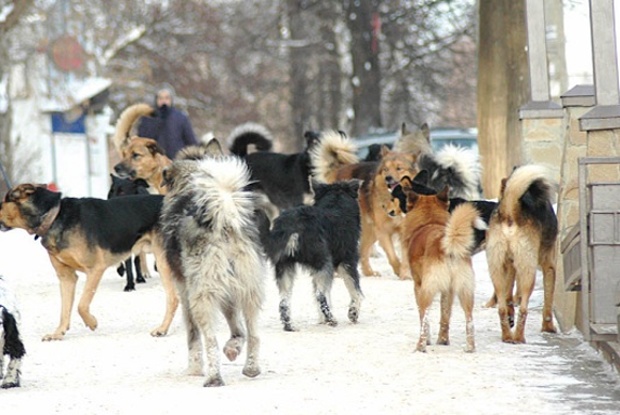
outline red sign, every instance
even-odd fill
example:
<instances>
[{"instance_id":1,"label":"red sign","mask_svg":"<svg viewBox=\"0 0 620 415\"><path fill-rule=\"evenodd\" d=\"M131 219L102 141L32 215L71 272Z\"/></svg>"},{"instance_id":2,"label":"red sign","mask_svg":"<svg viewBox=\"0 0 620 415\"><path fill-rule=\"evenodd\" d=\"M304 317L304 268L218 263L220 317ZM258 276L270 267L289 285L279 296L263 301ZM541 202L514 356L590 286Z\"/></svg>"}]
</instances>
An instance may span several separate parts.
<instances>
[{"instance_id":1,"label":"red sign","mask_svg":"<svg viewBox=\"0 0 620 415\"><path fill-rule=\"evenodd\" d=\"M53 42L51 49L52 60L61 71L70 72L80 70L84 63L85 52L75 37L68 35L64 35Z\"/></svg>"}]
</instances>

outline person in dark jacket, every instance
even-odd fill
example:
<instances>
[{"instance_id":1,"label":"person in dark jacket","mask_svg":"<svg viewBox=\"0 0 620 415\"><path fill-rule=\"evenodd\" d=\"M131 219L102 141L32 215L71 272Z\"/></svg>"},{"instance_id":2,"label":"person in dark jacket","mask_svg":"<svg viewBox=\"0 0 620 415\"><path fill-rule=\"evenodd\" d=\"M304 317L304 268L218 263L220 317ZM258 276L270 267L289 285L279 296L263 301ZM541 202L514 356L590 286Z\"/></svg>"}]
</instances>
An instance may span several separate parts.
<instances>
[{"instance_id":1,"label":"person in dark jacket","mask_svg":"<svg viewBox=\"0 0 620 415\"><path fill-rule=\"evenodd\" d=\"M197 143L189 118L182 112L173 107L173 95L172 88L166 87L157 91L156 98L156 106L157 110L154 118L144 118L141 122L138 128L138 135L142 137L152 138L156 140L169 158L173 159L179 150L188 145L196 145Z\"/></svg>"}]
</instances>

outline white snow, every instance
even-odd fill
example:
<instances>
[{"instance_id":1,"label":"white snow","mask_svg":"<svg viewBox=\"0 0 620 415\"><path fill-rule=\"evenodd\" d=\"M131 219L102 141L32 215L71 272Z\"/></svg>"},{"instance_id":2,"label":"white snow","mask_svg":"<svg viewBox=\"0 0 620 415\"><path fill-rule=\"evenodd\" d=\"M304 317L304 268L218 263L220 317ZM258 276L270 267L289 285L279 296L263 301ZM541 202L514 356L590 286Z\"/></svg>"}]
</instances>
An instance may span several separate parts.
<instances>
[{"instance_id":1,"label":"white snow","mask_svg":"<svg viewBox=\"0 0 620 415\"><path fill-rule=\"evenodd\" d=\"M300 332L284 333L278 315L278 297L273 275L265 275L267 296L260 322L262 374L253 380L241 375L245 354L232 363L222 355L222 374L226 387L203 388L203 378L184 375L187 355L185 333L179 309L167 337L153 339L148 332L159 324L164 314L164 293L157 274L134 292L123 292L124 281L112 268L104 275L91 308L100 325L93 333L83 325L74 306L71 329L62 342L42 342L40 337L56 328L60 312L59 286L44 249L21 229L0 234L0 271L17 293L22 317L22 333L28 354L24 357L21 389L0 390L1 414L37 413L48 414L174 414L194 412L225 414L499 414L516 413L539 414L613 414L618 407L617 375L578 334L541 335L541 291L539 283L532 299L524 346L501 343L497 310L481 308L492 292L483 252L474 257L477 282L474 316L477 350L474 354L464 353L464 318L458 302L453 309L450 346L429 345L427 354L413 351L420 330L411 281L396 280L383 256L370 258L383 277L361 279L364 295L359 323L353 326L346 319L348 299L342 280L336 279L332 292L333 311L340 324L334 328L318 324L309 277L302 275L297 279L292 300L292 317ZM431 312L431 339L438 333L438 303ZM221 320L217 337L222 347L229 333ZM81 295L85 277L80 276L76 295ZM585 379L587 372L598 367L594 380Z\"/></svg>"}]
</instances>

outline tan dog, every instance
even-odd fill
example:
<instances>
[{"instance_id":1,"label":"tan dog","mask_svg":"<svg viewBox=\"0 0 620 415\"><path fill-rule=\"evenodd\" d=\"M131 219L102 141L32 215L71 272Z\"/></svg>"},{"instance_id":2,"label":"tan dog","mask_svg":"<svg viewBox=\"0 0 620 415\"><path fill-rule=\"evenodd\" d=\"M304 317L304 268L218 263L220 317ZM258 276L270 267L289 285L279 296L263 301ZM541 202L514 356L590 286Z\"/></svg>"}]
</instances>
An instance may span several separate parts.
<instances>
[{"instance_id":1,"label":"tan dog","mask_svg":"<svg viewBox=\"0 0 620 415\"><path fill-rule=\"evenodd\" d=\"M441 318L437 344L449 345L449 328L451 312L454 296L458 297L465 314L466 326L466 352L475 352L473 313L475 280L471 257L475 245L474 228L487 227L479 217L477 210L471 204L463 204L455 208L451 216L448 210L449 203L447 186L442 192L431 196L419 195L407 189L407 212L402 227L402 240L407 249L407 255L414 282L415 296L420 318L420 335L416 349L425 353L427 344L430 344L429 333L428 311L436 294L441 292Z\"/></svg>"},{"instance_id":2,"label":"tan dog","mask_svg":"<svg viewBox=\"0 0 620 415\"><path fill-rule=\"evenodd\" d=\"M557 218L551 203L552 189L554 185L546 169L537 165L527 165L515 169L509 178L503 180L498 207L491 217L487 234L486 252L489 269L495 290L502 334L502 341L510 343L525 343L524 330L528 312L528 303L534 287L537 268L541 267L543 274L544 296L542 331L556 333L552 313L555 278L556 241L558 230ZM519 305L519 314L514 334L511 331L514 314L513 298Z\"/></svg>"},{"instance_id":3,"label":"tan dog","mask_svg":"<svg viewBox=\"0 0 620 415\"><path fill-rule=\"evenodd\" d=\"M156 194L165 194L168 190L163 184L162 171L173 162L165 155L163 150L154 139L139 137L135 135L136 127L142 117L152 116L154 109L146 104L136 104L127 108L121 115L117 123L113 140L116 148L121 158L120 162L114 166L115 172L121 177L132 179L144 179L149 185L149 192Z\"/></svg>"},{"instance_id":4,"label":"tan dog","mask_svg":"<svg viewBox=\"0 0 620 415\"><path fill-rule=\"evenodd\" d=\"M0 230L5 231L15 228L21 228L41 239L41 243L47 251L60 283L61 305L61 320L55 331L44 336L43 340L61 340L69 329L78 276L77 271L85 273L86 281L77 311L88 328L95 330L98 324L97 319L90 313L90 305L105 270L112 265L116 265L132 254L143 250L154 253L166 296L166 312L162 324L150 333L154 336L162 336L166 334L172 321L178 302L170 271L163 248L163 240L159 230L159 219L164 196L156 195L136 195L114 198L108 200L92 198L62 198L60 193L49 191L45 185L21 184L9 190L0 206Z\"/></svg>"}]
</instances>

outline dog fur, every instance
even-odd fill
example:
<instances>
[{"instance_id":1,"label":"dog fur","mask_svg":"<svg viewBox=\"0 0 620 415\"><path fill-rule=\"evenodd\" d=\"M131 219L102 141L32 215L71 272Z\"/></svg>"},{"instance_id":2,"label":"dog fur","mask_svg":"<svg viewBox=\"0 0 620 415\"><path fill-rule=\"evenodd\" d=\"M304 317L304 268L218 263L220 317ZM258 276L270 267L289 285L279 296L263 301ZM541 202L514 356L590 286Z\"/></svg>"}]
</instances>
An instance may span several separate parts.
<instances>
[{"instance_id":1,"label":"dog fur","mask_svg":"<svg viewBox=\"0 0 620 415\"><path fill-rule=\"evenodd\" d=\"M328 184L314 184L315 204L311 206L300 206L285 210L275 220L270 233L268 229L262 232L265 249L275 268L276 278L280 296L280 318L286 331L295 331L290 314L290 303L297 264L309 271L313 279L313 285L321 321L335 327L337 322L331 311L330 294L335 272L343 278L351 299L348 312L348 319L355 324L358 320L361 301L363 297L357 269L359 260L358 243L360 232L359 208L357 200L359 180Z\"/></svg>"},{"instance_id":2,"label":"dog fur","mask_svg":"<svg viewBox=\"0 0 620 415\"><path fill-rule=\"evenodd\" d=\"M310 131L305 133L306 147L302 152L291 154L282 154L271 151L272 143L272 137L265 128L257 124L251 123L236 127L228 138L230 153L242 158L247 162L251 172L251 179L257 181L259 186L276 208L280 210L311 203L313 196L310 182L312 173L311 162L309 151L315 146L318 140L318 134ZM250 153L247 148L252 145L259 151Z\"/></svg>"},{"instance_id":3,"label":"dog fur","mask_svg":"<svg viewBox=\"0 0 620 415\"><path fill-rule=\"evenodd\" d=\"M215 328L217 310L222 311L230 328L230 339L226 342L223 351L227 358L233 362L238 356L247 337L247 357L242 373L250 378L260 374L258 359L259 350L258 317L264 297L263 277L266 271L266 262L255 222L257 194L246 189L251 179L247 165L240 158L229 156L207 157L201 160L176 160L163 174L171 190L165 197L162 217L166 254L172 269L180 296L187 333L188 355L188 370L190 374L203 374L203 350L208 360L204 386L220 386L225 385L220 373L220 363Z\"/></svg>"},{"instance_id":4,"label":"dog fur","mask_svg":"<svg viewBox=\"0 0 620 415\"><path fill-rule=\"evenodd\" d=\"M12 388L20 386L20 380L22 360L26 351L19 332L20 324L20 316L15 295L9 288L3 276L0 274L0 378L1 382L0 387L4 389ZM4 357L6 354L9 358L6 374L4 374Z\"/></svg>"},{"instance_id":5,"label":"dog fur","mask_svg":"<svg viewBox=\"0 0 620 415\"><path fill-rule=\"evenodd\" d=\"M385 252L394 273L402 279L410 278L407 262L401 268L401 262L394 245L393 238L400 235L401 217L390 217L384 208L391 200L389 189L403 177L407 175L413 178L418 172L416 154L393 151L384 146L382 150L381 160L375 163L371 162L358 163L354 143L342 134L328 131L322 134L318 145L312 152L313 163L316 179L327 183L354 178L362 180L359 199L361 222L361 232L360 255L362 271L365 276L379 276L370 266L370 254L374 244L377 240Z\"/></svg>"},{"instance_id":6,"label":"dog fur","mask_svg":"<svg viewBox=\"0 0 620 415\"><path fill-rule=\"evenodd\" d=\"M90 305L105 269L124 260L132 253L138 253L144 250L155 254L162 283L166 293L166 310L163 322L150 333L155 336L161 336L166 334L174 315L178 301L162 247L158 221L164 197L157 195L134 195L107 200L92 198L63 198L60 193L50 191L43 185L25 183L11 188L0 205L0 230L6 231L15 228L25 229L28 233L37 235L47 251L60 283L61 299L61 318L58 327L51 333L44 336L43 341L63 339L70 326L70 321L78 277L76 271L86 273L86 281L78 307L79 315L90 330L97 329L98 321L90 312Z\"/></svg>"},{"instance_id":7,"label":"dog fur","mask_svg":"<svg viewBox=\"0 0 620 415\"><path fill-rule=\"evenodd\" d=\"M142 252L137 256L132 255L119 265L117 269L118 274L122 276L126 273L126 284L124 288L124 292L135 291L135 282L140 283L146 283L146 278L151 278L147 267L146 254ZM116 197L120 197L139 194L149 194L148 187L148 183L142 179L131 180L121 178L110 174L111 178L111 185L107 197L109 199ZM135 280L134 277L134 270L135 272Z\"/></svg>"},{"instance_id":8,"label":"dog fur","mask_svg":"<svg viewBox=\"0 0 620 415\"><path fill-rule=\"evenodd\" d=\"M402 228L402 241L407 248L408 258L414 282L414 291L420 319L420 336L416 347L417 351L425 352L427 344L430 344L430 331L428 319L428 311L436 294L441 292L441 318L437 344L449 345L449 325L454 295L458 297L465 314L466 328L466 352L475 352L473 313L475 277L470 255L475 245L473 228L485 226L480 219L477 211L472 205L463 204L455 208L451 215L448 211L448 187L439 193L431 196L419 195L412 191L407 191L407 211Z\"/></svg>"},{"instance_id":9,"label":"dog fur","mask_svg":"<svg viewBox=\"0 0 620 415\"><path fill-rule=\"evenodd\" d=\"M450 186L450 198L461 198L467 200L477 200L481 199L482 190L481 185L482 166L477 152L471 149L452 145L446 145L436 153L429 152L421 155L418 161L420 170L427 170L429 174L428 186L438 191L442 190L446 186Z\"/></svg>"},{"instance_id":10,"label":"dog fur","mask_svg":"<svg viewBox=\"0 0 620 415\"><path fill-rule=\"evenodd\" d=\"M149 192L153 194L164 194L167 190L162 184L162 173L164 168L170 165L172 161L166 156L163 150L154 139L135 136L136 127L142 117L152 116L154 109L146 104L135 104L123 111L117 122L113 139L115 147L122 160L114 166L115 173L122 178L137 179L144 179L149 185Z\"/></svg>"},{"instance_id":11,"label":"dog fur","mask_svg":"<svg viewBox=\"0 0 620 415\"><path fill-rule=\"evenodd\" d=\"M543 275L544 296L542 332L556 333L552 314L555 279L556 242L558 231L558 221L552 205L552 195L555 184L546 168L539 165L524 165L514 170L510 176L502 181L501 191L498 207L492 215L487 233L487 243L486 250L489 269L497 298L497 303L503 342L512 343L526 343L524 333L528 310L529 299L534 287L537 268L541 267ZM513 334L510 323L514 318L514 311L513 298L519 306L518 318Z\"/></svg>"}]
</instances>

